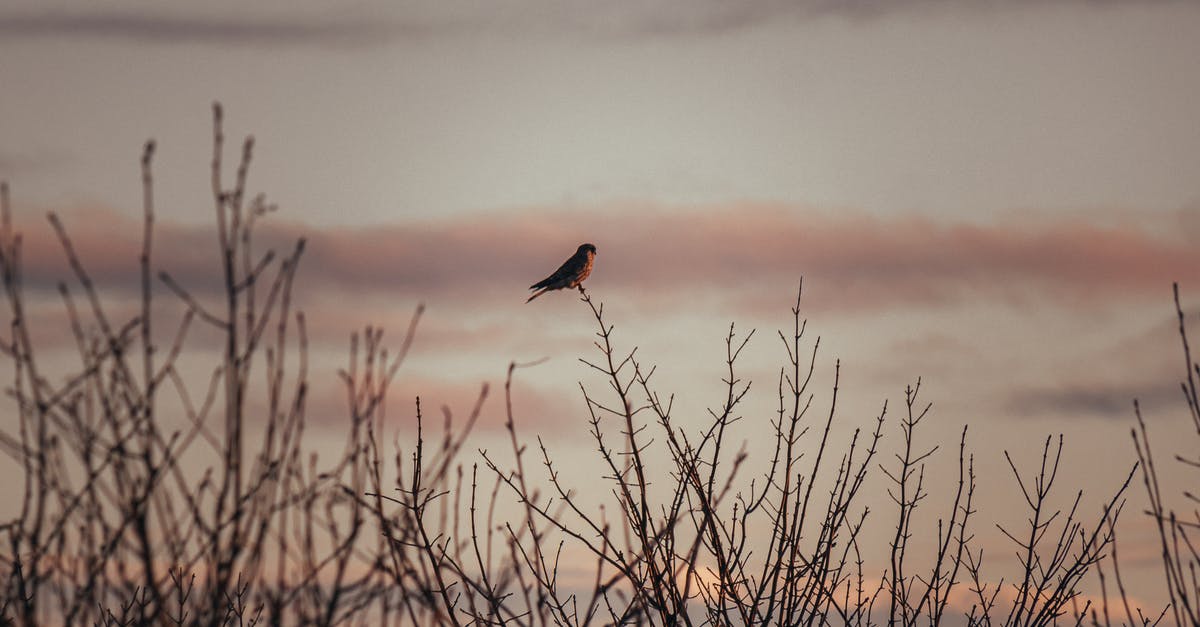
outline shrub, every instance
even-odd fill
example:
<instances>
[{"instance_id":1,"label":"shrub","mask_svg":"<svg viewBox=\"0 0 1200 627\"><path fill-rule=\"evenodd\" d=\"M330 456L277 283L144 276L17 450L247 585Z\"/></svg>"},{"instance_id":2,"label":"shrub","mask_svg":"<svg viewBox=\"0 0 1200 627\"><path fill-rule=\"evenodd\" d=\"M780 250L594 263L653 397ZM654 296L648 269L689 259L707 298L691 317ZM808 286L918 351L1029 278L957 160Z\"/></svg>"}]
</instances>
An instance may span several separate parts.
<instances>
[{"instance_id":1,"label":"shrub","mask_svg":"<svg viewBox=\"0 0 1200 627\"><path fill-rule=\"evenodd\" d=\"M635 349L622 352L601 304L585 292L580 299L597 326L597 352L584 360L598 381L580 386L604 486L582 496L560 478L551 446L539 439L532 452L520 435L510 387L517 364L510 366L504 392L514 465L506 468L489 452L463 453L484 396L465 424L430 439L418 398L416 438L389 455L383 449L385 399L416 330L420 308L394 353L385 349L382 331L369 327L351 341L349 365L340 373L348 395L345 454L320 468L305 444L308 383L306 321L291 301L304 241L283 255L254 250L254 226L274 208L246 191L253 141L246 140L231 186L224 181L221 108L215 106L212 182L221 289L214 305L154 265L153 142L143 157L144 224L138 314L124 320L111 316L58 217L49 215L75 279L59 289L80 360L63 384L50 383L29 327L21 261L21 235L13 230L5 191L0 247L0 269L12 324L0 348L15 374L0 448L22 468L23 492L16 514L2 525L0 616L17 624L509 624L781 624L909 625L959 619L973 625L1044 625L1089 613L1078 584L1109 548L1125 485L1093 520L1079 512L1079 497L1063 512L1050 499L1063 443L1047 437L1039 467L1025 473L1008 461L1030 512L1028 528L1004 530L1016 547L1020 577L1009 583L988 581L975 539L975 472L964 429L958 441L957 481L933 527L914 526L914 513L929 497L924 470L939 448L918 436L930 406L919 401L920 380L907 389L898 420L885 404L871 427L836 443L839 382L823 397L811 389L819 342L808 343L798 295L789 333L779 335L786 357L778 382L778 409L766 422L774 457L756 469L740 447L741 404L751 385L737 375L738 358L750 338L729 327L720 404L702 425L679 419ZM184 378L185 341L199 324L219 336L217 359L206 382ZM181 310L167 351L154 344L156 285L165 287ZM885 483L893 509L872 513L860 495L871 480ZM591 584L563 581L563 559L590 564ZM881 437L889 427L902 435L903 448L879 462ZM919 533L936 540L933 554L918 557L909 540ZM869 516L890 520L886 536L864 532ZM886 564L869 563L870 548L883 548ZM520 506L510 518L500 502L514 499ZM1172 535L1184 529L1171 517Z\"/></svg>"}]
</instances>

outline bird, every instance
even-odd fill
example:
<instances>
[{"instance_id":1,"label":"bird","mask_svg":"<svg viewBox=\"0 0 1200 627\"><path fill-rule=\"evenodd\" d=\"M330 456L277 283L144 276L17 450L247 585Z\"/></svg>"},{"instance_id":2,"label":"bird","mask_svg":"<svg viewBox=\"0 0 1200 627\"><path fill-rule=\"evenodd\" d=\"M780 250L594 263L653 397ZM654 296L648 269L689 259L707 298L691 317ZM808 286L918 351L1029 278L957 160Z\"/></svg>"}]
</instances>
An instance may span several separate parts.
<instances>
[{"instance_id":1,"label":"bird","mask_svg":"<svg viewBox=\"0 0 1200 627\"><path fill-rule=\"evenodd\" d=\"M597 247L589 243L585 243L580 245L575 253L567 260L552 274L541 281L532 285L529 289L538 290L525 302L527 303L548 291L566 288L577 288L583 292L581 284L589 275L592 269Z\"/></svg>"}]
</instances>

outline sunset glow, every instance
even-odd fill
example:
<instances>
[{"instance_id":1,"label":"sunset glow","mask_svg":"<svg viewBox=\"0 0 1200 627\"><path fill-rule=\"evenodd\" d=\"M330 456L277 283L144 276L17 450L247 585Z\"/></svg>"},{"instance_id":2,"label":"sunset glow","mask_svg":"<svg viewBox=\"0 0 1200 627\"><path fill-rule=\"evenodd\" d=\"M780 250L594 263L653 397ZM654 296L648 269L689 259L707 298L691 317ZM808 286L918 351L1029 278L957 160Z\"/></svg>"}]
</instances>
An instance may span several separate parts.
<instances>
[{"instance_id":1,"label":"sunset glow","mask_svg":"<svg viewBox=\"0 0 1200 627\"><path fill-rule=\"evenodd\" d=\"M143 145L152 138L153 306L147 306L156 363L166 363L180 319L195 315L175 373L188 385L188 400L164 400L175 379L162 374L156 410L186 433L186 408L203 404L225 337L199 310L225 315L227 300L213 195L214 102L223 108L222 190L234 186L244 138L254 136L242 216L258 193L271 208L253 218L253 250L280 264L304 241L289 298L291 335L305 329L306 363L294 334L283 345L286 382L306 368L304 450L330 462L348 451L346 434L379 418L378 444L390 481L411 461L419 396L429 450L440 444L445 419L459 429L477 410L477 423L444 473L467 486L478 471L481 499L497 480L487 464L515 465L512 440L521 437L529 481L549 480L542 447L574 497L619 521L607 465L592 436L594 401L612 387L595 366L599 303L618 354L634 350L680 430L697 439L728 398L728 350L754 332L737 361L738 386L752 382L724 436L727 457L744 452L745 484L771 466L799 291L804 354L815 346L812 436L820 433L837 376L837 414L825 454L836 465L888 405L875 470L896 463L907 386L920 385L918 408L933 403L916 436L922 450L939 447L921 476L931 497L914 521L913 552L937 549L937 520L952 511L962 431L978 483L970 532L994 566L999 605L1019 603L1007 530L1024 525L1029 514L1005 452L1022 472L1037 470L1048 438L1065 441L1052 503L1067 510L1081 489L1077 518L1093 523L1139 460L1132 438L1137 398L1168 502L1196 486L1195 474L1171 461L1196 451L1196 432L1180 382L1188 375L1171 288L1176 283L1190 324L1200 304L1200 4L1171 0L1008 2L858 1L474 2L222 2L169 5L138 0L86 3L15 0L0 9L0 168L19 241L24 328L39 351L39 376L63 386L80 366L79 336L110 333L97 322L74 329L59 284L85 314L91 306L47 214L57 216L115 326L143 315ZM1142 475L1135 473L1116 530L1127 598L1156 618L1171 600ZM360 334L371 324L395 356L419 307L423 307L410 350L383 398L386 411L355 427L347 413L351 333L361 358L372 345ZM2 411L0 525L21 516L25 491L17 392ZM585 302L574 288L550 291L526 305L529 290L586 241L596 245ZM247 451L267 440L269 358L249 361L247 405ZM893 520L866 523L859 538L871 586L886 586ZM562 576L572 589L592 590L598 558L574 543L564 550ZM724 595L716 563L698 560L661 578ZM887 478L866 483L857 506L891 517ZM513 493L500 491L495 510L523 534L528 512ZM23 378L18 334L5 338L0 378ZM962 576L948 607L957 626L976 600ZM177 471L197 482L215 462L188 454ZM86 559L42 554L51 571L85 571ZM673 468L665 456L646 462L666 497ZM1094 569L1078 583L1079 601L1102 598ZM340 483L357 498L369 492L369 473ZM263 277L254 303L284 308ZM17 562L0 526L0 571ZM215 417L194 446L225 438ZM203 580L219 571L199 557L189 570ZM669 445L647 412L645 438ZM615 422L607 443L619 450L628 434ZM131 329L126 350L141 356L141 331ZM233 389L212 384L214 408ZM153 556L160 575L176 567L164 556ZM98 578L125 576L108 564ZM273 555L261 572L278 575Z\"/></svg>"}]
</instances>

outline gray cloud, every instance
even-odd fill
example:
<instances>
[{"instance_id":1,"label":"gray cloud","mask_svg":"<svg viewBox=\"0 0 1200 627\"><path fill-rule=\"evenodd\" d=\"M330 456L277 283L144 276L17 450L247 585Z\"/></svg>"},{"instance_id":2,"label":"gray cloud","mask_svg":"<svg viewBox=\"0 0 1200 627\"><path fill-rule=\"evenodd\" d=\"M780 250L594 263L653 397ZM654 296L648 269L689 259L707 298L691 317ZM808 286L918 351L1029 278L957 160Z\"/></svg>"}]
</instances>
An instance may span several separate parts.
<instances>
[{"instance_id":1,"label":"gray cloud","mask_svg":"<svg viewBox=\"0 0 1200 627\"><path fill-rule=\"evenodd\" d=\"M734 3L717 0L670 0L652 3L598 3L585 0L518 0L502 3L482 3L445 0L431 4L403 1L387 7L363 10L353 17L336 17L257 14L253 17L226 15L174 14L163 12L95 11L0 13L0 36L7 38L85 37L153 44L199 44L271 47L292 46L367 47L404 40L477 35L524 36L533 33L539 35L615 39L682 36L716 36L778 22L800 22L822 18L875 19L921 11L972 13L1007 11L1050 4L1100 8L1130 5L1187 4L1179 0L961 0L755 0Z\"/></svg>"},{"instance_id":2,"label":"gray cloud","mask_svg":"<svg viewBox=\"0 0 1200 627\"><path fill-rule=\"evenodd\" d=\"M400 24L366 18L344 19L307 17L271 18L241 18L230 16L171 15L164 13L137 13L130 11L94 11L90 12L37 12L0 14L0 37L30 39L68 37L81 37L161 44L187 43L198 44L268 46L322 45L338 47L351 47L376 45L403 36L407 30Z\"/></svg>"},{"instance_id":3,"label":"gray cloud","mask_svg":"<svg viewBox=\"0 0 1200 627\"><path fill-rule=\"evenodd\" d=\"M935 12L975 14L1010 11L1049 5L1071 5L1096 9L1121 6L1184 4L1183 0L1011 0L1004 2L988 0L749 0L738 2L719 0L670 0L648 3L599 3L588 0L529 0L491 5L444 0L437 5L445 12L424 14L419 20L422 31L446 30L447 25L460 32L520 32L537 31L547 34L584 35L599 38L636 38L662 36L717 36L773 23L800 22L829 18L855 20L875 19L918 12ZM442 21L438 16L456 15L459 19L451 22ZM410 3L411 8L421 7Z\"/></svg>"},{"instance_id":4,"label":"gray cloud","mask_svg":"<svg viewBox=\"0 0 1200 627\"><path fill-rule=\"evenodd\" d=\"M1133 403L1136 398L1144 411L1162 410L1173 406L1184 407L1182 394L1178 384L1163 383L1138 385L1134 384L1111 384L1097 383L1093 385L1076 385L1044 389L1022 390L1012 394L1008 404L1009 409L1017 415L1032 417L1050 414L1083 418L1130 419L1134 416Z\"/></svg>"}]
</instances>

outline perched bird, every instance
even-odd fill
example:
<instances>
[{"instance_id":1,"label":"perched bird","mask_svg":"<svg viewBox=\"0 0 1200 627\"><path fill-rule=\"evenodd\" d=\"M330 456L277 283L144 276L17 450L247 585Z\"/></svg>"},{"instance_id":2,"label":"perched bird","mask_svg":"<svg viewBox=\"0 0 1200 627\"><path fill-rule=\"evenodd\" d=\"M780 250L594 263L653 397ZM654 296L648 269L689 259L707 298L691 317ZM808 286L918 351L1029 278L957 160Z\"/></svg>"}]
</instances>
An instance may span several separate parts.
<instances>
[{"instance_id":1,"label":"perched bird","mask_svg":"<svg viewBox=\"0 0 1200 627\"><path fill-rule=\"evenodd\" d=\"M578 288L583 291L581 284L589 275L592 269L596 251L596 247L588 242L579 246L575 254L562 264L553 274L541 281L532 285L530 289L538 290L526 302L530 301L548 291L566 288Z\"/></svg>"}]
</instances>

